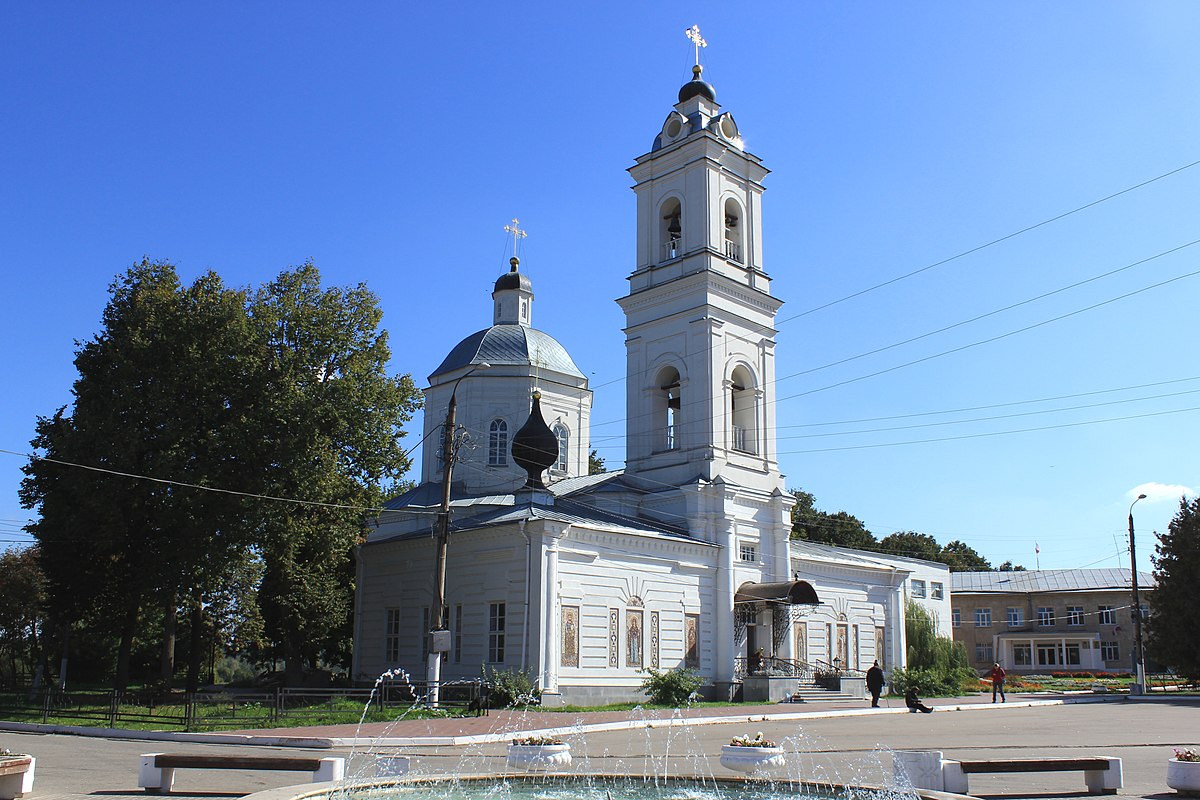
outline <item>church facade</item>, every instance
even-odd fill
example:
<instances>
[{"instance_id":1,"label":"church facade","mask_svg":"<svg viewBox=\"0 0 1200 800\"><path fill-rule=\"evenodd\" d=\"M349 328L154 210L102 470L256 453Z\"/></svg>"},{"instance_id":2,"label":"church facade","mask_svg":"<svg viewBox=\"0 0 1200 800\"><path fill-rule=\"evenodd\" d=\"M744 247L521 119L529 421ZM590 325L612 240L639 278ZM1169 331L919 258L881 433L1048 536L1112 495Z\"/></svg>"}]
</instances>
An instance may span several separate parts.
<instances>
[{"instance_id":1,"label":"church facade","mask_svg":"<svg viewBox=\"0 0 1200 800\"><path fill-rule=\"evenodd\" d=\"M926 604L950 635L949 573L943 565L790 540L792 498L778 467L775 433L775 316L783 302L772 295L762 255L762 181L768 171L745 149L737 126L697 67L647 152L630 168L636 196L637 261L620 304L626 316L626 467L621 471L588 476L591 393L583 373L558 341L532 326L533 289L515 258L493 288L493 324L459 342L428 380L421 485L390 502L358 554L354 678L365 683L397 667L422 681L432 648L440 650L441 681L478 678L482 666L530 672L547 702L592 703L639 698L646 671L691 668L704 677L709 696L736 697L741 676L762 657L778 669L863 671L877 658L888 669L905 664L904 615L908 600ZM443 497L442 423L452 399L475 448L452 448L451 523L445 570L444 636L432 637L436 565L435 528Z\"/></svg>"}]
</instances>

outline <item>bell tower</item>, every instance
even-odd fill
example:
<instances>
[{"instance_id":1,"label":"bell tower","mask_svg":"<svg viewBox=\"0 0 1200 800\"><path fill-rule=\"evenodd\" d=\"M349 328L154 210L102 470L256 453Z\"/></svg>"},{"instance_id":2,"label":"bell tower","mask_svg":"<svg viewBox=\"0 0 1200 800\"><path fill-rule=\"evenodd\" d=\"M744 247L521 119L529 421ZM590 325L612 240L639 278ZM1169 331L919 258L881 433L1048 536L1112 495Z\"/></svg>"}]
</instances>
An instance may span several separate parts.
<instances>
[{"instance_id":1,"label":"bell tower","mask_svg":"<svg viewBox=\"0 0 1200 800\"><path fill-rule=\"evenodd\" d=\"M736 121L716 103L716 90L703 79L698 62L648 152L629 171L635 182L637 229L636 267L629 277L630 293L618 301L626 315L627 375L627 473L678 487L697 478L722 481L769 493L783 489L775 447L775 316L782 303L770 294L770 280L763 269L761 207L765 169L759 158L747 152Z\"/></svg>"}]
</instances>

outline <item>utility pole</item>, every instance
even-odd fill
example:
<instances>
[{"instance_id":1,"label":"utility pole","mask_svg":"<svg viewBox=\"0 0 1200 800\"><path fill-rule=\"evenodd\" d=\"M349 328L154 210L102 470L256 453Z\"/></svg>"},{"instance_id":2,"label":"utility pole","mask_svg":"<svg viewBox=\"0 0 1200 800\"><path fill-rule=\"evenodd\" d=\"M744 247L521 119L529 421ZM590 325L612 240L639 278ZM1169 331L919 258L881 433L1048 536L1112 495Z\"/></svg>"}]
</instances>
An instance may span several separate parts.
<instances>
[{"instance_id":1,"label":"utility pole","mask_svg":"<svg viewBox=\"0 0 1200 800\"><path fill-rule=\"evenodd\" d=\"M1140 494L1130 506L1128 524L1131 563L1132 609L1134 623L1135 639L1134 652L1136 677L1130 693L1137 696L1145 692L1145 671L1143 645L1142 618L1139 591L1135 544L1134 521L1132 513L1133 507L1139 501L1146 498L1146 494Z\"/></svg>"},{"instance_id":2,"label":"utility pole","mask_svg":"<svg viewBox=\"0 0 1200 800\"><path fill-rule=\"evenodd\" d=\"M438 515L438 527L435 564L435 601L429 634L432 639L427 666L428 707L436 708L439 702L442 654L448 649L447 637L441 634L446 633L445 604L446 582L446 563L450 528L451 486L454 462L457 456L455 441L456 415L456 393L459 383L477 370L490 368L490 364L482 361L456 380L451 392L442 434L443 477L441 502Z\"/></svg>"}]
</instances>

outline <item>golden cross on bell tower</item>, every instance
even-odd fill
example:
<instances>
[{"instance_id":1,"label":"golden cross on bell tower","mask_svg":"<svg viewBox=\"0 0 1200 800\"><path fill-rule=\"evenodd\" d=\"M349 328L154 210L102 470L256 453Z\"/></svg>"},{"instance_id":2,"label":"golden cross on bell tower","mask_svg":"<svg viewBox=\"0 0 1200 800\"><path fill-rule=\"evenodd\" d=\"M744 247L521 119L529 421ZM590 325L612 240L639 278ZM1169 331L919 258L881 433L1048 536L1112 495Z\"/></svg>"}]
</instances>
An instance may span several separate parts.
<instances>
[{"instance_id":1,"label":"golden cross on bell tower","mask_svg":"<svg viewBox=\"0 0 1200 800\"><path fill-rule=\"evenodd\" d=\"M515 217L510 225L505 225L503 229L513 237L513 256L517 257L517 249L519 240L527 237L527 232L519 227L519 220Z\"/></svg>"},{"instance_id":2,"label":"golden cross on bell tower","mask_svg":"<svg viewBox=\"0 0 1200 800\"><path fill-rule=\"evenodd\" d=\"M685 29L685 35L693 44L695 48L695 60L697 67L700 63L700 59L699 52L701 48L707 47L707 42L702 37L698 25L694 25L689 28Z\"/></svg>"}]
</instances>

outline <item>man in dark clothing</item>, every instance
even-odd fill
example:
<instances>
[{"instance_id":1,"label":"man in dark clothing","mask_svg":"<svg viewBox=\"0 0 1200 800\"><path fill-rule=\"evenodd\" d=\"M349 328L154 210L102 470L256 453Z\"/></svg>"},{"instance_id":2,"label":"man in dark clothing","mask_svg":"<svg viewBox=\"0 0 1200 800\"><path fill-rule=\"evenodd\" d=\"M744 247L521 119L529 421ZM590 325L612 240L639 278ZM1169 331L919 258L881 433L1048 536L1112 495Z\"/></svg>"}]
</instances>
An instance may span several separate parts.
<instances>
[{"instance_id":1,"label":"man in dark clothing","mask_svg":"<svg viewBox=\"0 0 1200 800\"><path fill-rule=\"evenodd\" d=\"M883 672L879 665L878 659L866 673L866 685L871 694L872 699L871 708L879 708L879 699L885 682Z\"/></svg>"},{"instance_id":2,"label":"man in dark clothing","mask_svg":"<svg viewBox=\"0 0 1200 800\"><path fill-rule=\"evenodd\" d=\"M920 700L914 688L910 688L906 691L905 698L906 705L911 713L921 712L924 713L932 713L933 709L923 704Z\"/></svg>"}]
</instances>

